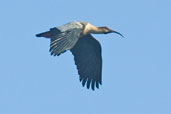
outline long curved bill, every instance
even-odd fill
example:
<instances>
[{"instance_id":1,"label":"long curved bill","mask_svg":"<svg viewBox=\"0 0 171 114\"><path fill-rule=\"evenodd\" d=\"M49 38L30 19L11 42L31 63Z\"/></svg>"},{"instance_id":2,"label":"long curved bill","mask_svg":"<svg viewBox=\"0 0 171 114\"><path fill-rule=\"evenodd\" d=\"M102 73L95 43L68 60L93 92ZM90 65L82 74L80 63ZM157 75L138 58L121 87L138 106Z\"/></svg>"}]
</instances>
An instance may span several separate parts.
<instances>
[{"instance_id":1,"label":"long curved bill","mask_svg":"<svg viewBox=\"0 0 171 114\"><path fill-rule=\"evenodd\" d=\"M112 30L112 33L115 33L123 37L124 39L124 36L120 33L116 31Z\"/></svg>"}]
</instances>

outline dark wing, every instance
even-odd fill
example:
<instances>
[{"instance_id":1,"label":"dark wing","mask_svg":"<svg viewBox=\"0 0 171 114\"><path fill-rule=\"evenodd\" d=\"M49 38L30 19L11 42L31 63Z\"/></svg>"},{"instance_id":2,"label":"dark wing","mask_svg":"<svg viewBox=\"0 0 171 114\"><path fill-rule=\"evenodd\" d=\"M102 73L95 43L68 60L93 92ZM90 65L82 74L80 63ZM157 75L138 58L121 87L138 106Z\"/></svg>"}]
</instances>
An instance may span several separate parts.
<instances>
[{"instance_id":1,"label":"dark wing","mask_svg":"<svg viewBox=\"0 0 171 114\"><path fill-rule=\"evenodd\" d=\"M76 43L78 40L81 33L81 29L77 28L73 29L70 29L65 31L57 32L60 31L56 28L53 28L50 30L53 34L51 40L50 46L50 50L48 50L52 53L50 54L55 56L57 55L61 55L59 54L63 53L67 50L71 49Z\"/></svg>"},{"instance_id":2,"label":"dark wing","mask_svg":"<svg viewBox=\"0 0 171 114\"><path fill-rule=\"evenodd\" d=\"M93 37L93 36L89 34L79 39L75 46L71 49L71 51L74 56L75 64L77 65L78 73L80 76L80 81L82 81L82 84L84 87L86 83L87 85L88 90L89 88L91 83L91 87L93 91L96 85L97 88L99 88L99 84L102 84L102 61L101 50L101 46L99 42L94 38Z\"/></svg>"}]
</instances>

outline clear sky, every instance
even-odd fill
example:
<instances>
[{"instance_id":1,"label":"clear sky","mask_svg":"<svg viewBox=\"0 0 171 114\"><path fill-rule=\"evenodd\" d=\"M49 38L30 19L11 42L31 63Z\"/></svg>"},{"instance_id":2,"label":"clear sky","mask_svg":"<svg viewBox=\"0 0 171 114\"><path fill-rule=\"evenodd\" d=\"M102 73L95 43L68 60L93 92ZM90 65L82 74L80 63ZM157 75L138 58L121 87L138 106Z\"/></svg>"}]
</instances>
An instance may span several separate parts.
<instances>
[{"instance_id":1,"label":"clear sky","mask_svg":"<svg viewBox=\"0 0 171 114\"><path fill-rule=\"evenodd\" d=\"M84 0L8 0L1 0L0 3L0 87L0 114L171 114L171 12L171 0ZM50 56L49 49L50 44L48 39L40 38L36 38L35 34L46 31L50 28L64 24L76 20L80 20L87 21L97 26L107 26L122 33L126 38L122 38L118 35L114 34L100 35L94 35L100 42L102 46L103 66L103 85L95 91L84 89L81 85L72 54L68 51L60 56L56 57Z\"/></svg>"}]
</instances>

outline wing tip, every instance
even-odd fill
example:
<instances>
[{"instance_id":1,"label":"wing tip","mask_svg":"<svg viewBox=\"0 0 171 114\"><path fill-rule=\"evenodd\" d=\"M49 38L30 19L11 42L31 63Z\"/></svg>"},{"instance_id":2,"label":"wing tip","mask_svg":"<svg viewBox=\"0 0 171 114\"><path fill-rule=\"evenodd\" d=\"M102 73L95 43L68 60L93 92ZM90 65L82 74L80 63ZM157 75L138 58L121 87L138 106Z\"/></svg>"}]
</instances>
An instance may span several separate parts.
<instances>
[{"instance_id":1,"label":"wing tip","mask_svg":"<svg viewBox=\"0 0 171 114\"><path fill-rule=\"evenodd\" d=\"M99 89L99 85L102 85L102 82L100 81L101 82L89 79L85 78L87 79L84 79L80 77L80 82L81 82L83 87L85 87L86 84L86 88L89 89L91 88L94 92L96 87L98 89ZM91 87L90 88L90 86L91 86Z\"/></svg>"}]
</instances>

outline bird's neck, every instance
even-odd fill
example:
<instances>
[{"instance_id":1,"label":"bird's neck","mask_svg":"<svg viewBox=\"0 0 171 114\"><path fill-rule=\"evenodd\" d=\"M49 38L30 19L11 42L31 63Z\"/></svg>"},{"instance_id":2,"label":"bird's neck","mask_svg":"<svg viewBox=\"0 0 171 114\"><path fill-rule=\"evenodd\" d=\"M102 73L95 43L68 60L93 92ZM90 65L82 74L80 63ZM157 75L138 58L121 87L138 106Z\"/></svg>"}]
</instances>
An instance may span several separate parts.
<instances>
[{"instance_id":1,"label":"bird's neck","mask_svg":"<svg viewBox=\"0 0 171 114\"><path fill-rule=\"evenodd\" d=\"M101 27L97 27L88 23L85 27L83 33L83 35L86 35L91 33L96 34L102 34L104 32Z\"/></svg>"},{"instance_id":2,"label":"bird's neck","mask_svg":"<svg viewBox=\"0 0 171 114\"><path fill-rule=\"evenodd\" d=\"M103 29L100 27L97 27L93 28L90 32L94 34L100 34L104 33Z\"/></svg>"}]
</instances>

